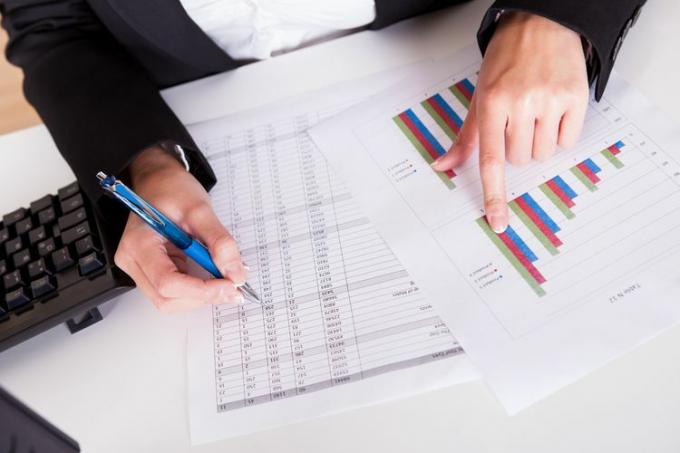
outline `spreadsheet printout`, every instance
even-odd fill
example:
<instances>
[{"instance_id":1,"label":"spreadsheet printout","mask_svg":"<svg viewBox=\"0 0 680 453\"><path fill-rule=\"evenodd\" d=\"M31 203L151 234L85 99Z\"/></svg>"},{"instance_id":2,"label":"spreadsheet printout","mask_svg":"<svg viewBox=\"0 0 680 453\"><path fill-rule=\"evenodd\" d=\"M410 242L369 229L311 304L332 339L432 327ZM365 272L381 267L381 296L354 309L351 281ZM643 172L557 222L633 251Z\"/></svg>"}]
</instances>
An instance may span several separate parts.
<instances>
[{"instance_id":1,"label":"spreadsheet printout","mask_svg":"<svg viewBox=\"0 0 680 453\"><path fill-rule=\"evenodd\" d=\"M505 165L509 226L503 233L493 233L485 218L477 155L450 172L436 172L428 165L456 141L476 88L481 59L478 49L472 47L436 64L424 65L417 75L309 130L310 135L360 203L401 262L428 295L479 371L510 413L517 412L676 324L680 318L678 265L680 261L680 128L614 73L602 100L590 103L580 141L571 149L558 151L548 160L519 167Z\"/></svg>"},{"instance_id":2,"label":"spreadsheet printout","mask_svg":"<svg viewBox=\"0 0 680 453\"><path fill-rule=\"evenodd\" d=\"M366 80L359 90L352 85L301 100L196 125L188 128L211 164L219 181L210 194L217 214L239 243L243 260L251 267L248 279L262 300L262 304L221 305L197 314L189 333L189 377L192 443L201 443L443 386L471 378L473 374L460 347L429 302L398 261L307 136L306 130L371 88Z\"/></svg>"}]
</instances>

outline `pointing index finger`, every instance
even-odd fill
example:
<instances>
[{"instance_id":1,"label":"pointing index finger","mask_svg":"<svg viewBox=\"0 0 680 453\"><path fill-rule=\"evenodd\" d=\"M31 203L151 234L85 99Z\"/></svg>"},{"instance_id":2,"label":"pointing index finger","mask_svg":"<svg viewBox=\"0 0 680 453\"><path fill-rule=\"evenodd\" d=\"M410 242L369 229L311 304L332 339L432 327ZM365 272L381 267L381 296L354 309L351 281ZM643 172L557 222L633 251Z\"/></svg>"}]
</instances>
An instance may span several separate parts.
<instances>
[{"instance_id":1,"label":"pointing index finger","mask_svg":"<svg viewBox=\"0 0 680 453\"><path fill-rule=\"evenodd\" d=\"M497 233L502 233L508 226L508 211L505 192L505 133L507 117L503 111L493 109L484 108L479 112L479 127L480 149L479 157L480 165L480 173L484 195L484 207L487 219L492 229Z\"/></svg>"}]
</instances>

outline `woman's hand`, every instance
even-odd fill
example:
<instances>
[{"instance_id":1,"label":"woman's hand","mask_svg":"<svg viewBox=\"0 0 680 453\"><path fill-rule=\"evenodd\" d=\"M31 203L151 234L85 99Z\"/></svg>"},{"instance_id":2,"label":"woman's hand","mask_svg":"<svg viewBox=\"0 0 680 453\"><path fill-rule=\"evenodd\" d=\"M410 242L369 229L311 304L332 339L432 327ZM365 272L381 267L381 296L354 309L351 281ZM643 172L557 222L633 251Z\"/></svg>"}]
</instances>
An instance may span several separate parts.
<instances>
[{"instance_id":1,"label":"woman's hand","mask_svg":"<svg viewBox=\"0 0 680 453\"><path fill-rule=\"evenodd\" d=\"M135 159L130 168L132 186L137 193L173 220L183 229L203 242L208 248L213 259L225 278L203 280L186 274L187 257L164 238L153 230L134 214L130 215L115 256L115 263L133 279L141 291L162 311L174 311L191 308L206 304L229 303L242 303L243 297L236 287L246 281L246 272L236 243L214 213L207 193L198 181L180 165L176 159L161 149L153 148L145 151Z\"/></svg>"},{"instance_id":2,"label":"woman's hand","mask_svg":"<svg viewBox=\"0 0 680 453\"><path fill-rule=\"evenodd\" d=\"M524 165L532 159L542 161L550 157L558 144L563 147L572 147L580 135L586 112L589 92L584 52L579 34L553 21L526 13L512 12L503 16L487 49L469 111L458 140L446 154L434 162L433 167L437 172L451 169L465 162L479 146L479 160L486 217L494 231L502 233L508 226L508 213L504 177L505 160L514 165Z\"/></svg>"}]
</instances>

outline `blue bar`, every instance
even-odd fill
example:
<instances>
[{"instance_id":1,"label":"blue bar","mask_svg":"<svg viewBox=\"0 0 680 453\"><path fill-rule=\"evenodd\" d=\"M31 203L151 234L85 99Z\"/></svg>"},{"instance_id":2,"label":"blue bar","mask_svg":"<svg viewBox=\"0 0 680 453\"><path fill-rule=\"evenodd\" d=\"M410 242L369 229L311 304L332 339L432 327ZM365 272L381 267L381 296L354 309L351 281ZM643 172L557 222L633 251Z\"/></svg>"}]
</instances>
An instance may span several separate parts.
<instances>
[{"instance_id":1,"label":"blue bar","mask_svg":"<svg viewBox=\"0 0 680 453\"><path fill-rule=\"evenodd\" d=\"M538 216L550 229L554 233L560 232L560 228L549 216L528 193L524 193L521 197Z\"/></svg>"},{"instance_id":2,"label":"blue bar","mask_svg":"<svg viewBox=\"0 0 680 453\"><path fill-rule=\"evenodd\" d=\"M508 225L507 229L504 231L507 235L513 242L531 262L535 262L538 258L533 252L526 244L517 234L512 227Z\"/></svg>"},{"instance_id":3,"label":"blue bar","mask_svg":"<svg viewBox=\"0 0 680 453\"><path fill-rule=\"evenodd\" d=\"M625 146L625 144L621 141L617 141L619 142L616 142L614 146L615 146L620 149L621 148Z\"/></svg>"},{"instance_id":4,"label":"blue bar","mask_svg":"<svg viewBox=\"0 0 680 453\"><path fill-rule=\"evenodd\" d=\"M554 176L553 180L565 193L570 199L577 198L577 194L559 175L555 177Z\"/></svg>"},{"instance_id":5,"label":"blue bar","mask_svg":"<svg viewBox=\"0 0 680 453\"><path fill-rule=\"evenodd\" d=\"M442 146L431 133L415 114L411 109L407 109L406 113L409 118L434 148L438 155L443 155L446 151Z\"/></svg>"},{"instance_id":6,"label":"blue bar","mask_svg":"<svg viewBox=\"0 0 680 453\"><path fill-rule=\"evenodd\" d=\"M592 161L593 160L589 158L583 161L583 162L593 173L597 173L601 171L600 167Z\"/></svg>"},{"instance_id":7,"label":"blue bar","mask_svg":"<svg viewBox=\"0 0 680 453\"><path fill-rule=\"evenodd\" d=\"M433 98L437 104L441 106L441 107L446 113L453 121L458 127L462 127L463 121L443 98L440 94L436 94Z\"/></svg>"},{"instance_id":8,"label":"blue bar","mask_svg":"<svg viewBox=\"0 0 680 453\"><path fill-rule=\"evenodd\" d=\"M469 90L471 94L473 94L475 89L474 85L466 78L467 79L462 80L462 84Z\"/></svg>"}]
</instances>

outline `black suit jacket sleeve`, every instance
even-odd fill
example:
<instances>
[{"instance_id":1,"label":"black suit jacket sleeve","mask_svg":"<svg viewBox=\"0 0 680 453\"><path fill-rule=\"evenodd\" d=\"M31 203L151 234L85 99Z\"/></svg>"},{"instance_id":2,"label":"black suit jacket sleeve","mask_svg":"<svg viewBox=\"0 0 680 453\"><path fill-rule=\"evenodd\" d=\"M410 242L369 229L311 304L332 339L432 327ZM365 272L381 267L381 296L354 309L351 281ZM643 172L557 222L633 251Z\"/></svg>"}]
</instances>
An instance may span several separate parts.
<instances>
[{"instance_id":1,"label":"black suit jacket sleeve","mask_svg":"<svg viewBox=\"0 0 680 453\"><path fill-rule=\"evenodd\" d=\"M0 0L0 11L3 16L3 25L9 33L10 39L6 54L9 60L23 69L25 97L34 105L50 132L60 151L92 200L97 200L102 196L95 175L100 170L124 177L127 166L138 152L163 140L171 140L184 147L195 176L208 190L215 182L215 177L184 127L161 98L158 88L147 76L142 68L124 51L103 26L86 3L82 0Z\"/></svg>"},{"instance_id":2,"label":"black suit jacket sleeve","mask_svg":"<svg viewBox=\"0 0 680 453\"><path fill-rule=\"evenodd\" d=\"M548 18L576 31L591 44L594 52L594 60L590 68L591 80L597 79L595 95L598 101L601 97L604 91L620 47L631 26L635 23L646 0L497 0L487 12L478 31L478 41L483 54L492 36L499 16L505 11L521 11L530 12Z\"/></svg>"}]
</instances>

